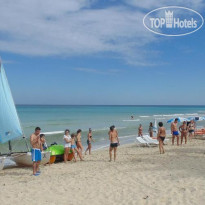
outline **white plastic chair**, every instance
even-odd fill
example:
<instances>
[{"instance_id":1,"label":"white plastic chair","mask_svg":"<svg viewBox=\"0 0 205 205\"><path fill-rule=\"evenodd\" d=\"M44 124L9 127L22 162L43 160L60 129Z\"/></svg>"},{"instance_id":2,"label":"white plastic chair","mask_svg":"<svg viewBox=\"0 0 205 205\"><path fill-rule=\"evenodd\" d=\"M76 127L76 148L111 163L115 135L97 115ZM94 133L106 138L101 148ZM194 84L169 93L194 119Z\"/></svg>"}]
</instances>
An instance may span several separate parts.
<instances>
[{"instance_id":1,"label":"white plastic chair","mask_svg":"<svg viewBox=\"0 0 205 205\"><path fill-rule=\"evenodd\" d=\"M154 139L153 139L147 135L143 135L143 139L148 143L154 145L159 145L159 144L158 140Z\"/></svg>"},{"instance_id":2,"label":"white plastic chair","mask_svg":"<svg viewBox=\"0 0 205 205\"><path fill-rule=\"evenodd\" d=\"M149 148L149 143L146 141L141 137L136 137L136 142L138 145L139 146L148 146Z\"/></svg>"}]
</instances>

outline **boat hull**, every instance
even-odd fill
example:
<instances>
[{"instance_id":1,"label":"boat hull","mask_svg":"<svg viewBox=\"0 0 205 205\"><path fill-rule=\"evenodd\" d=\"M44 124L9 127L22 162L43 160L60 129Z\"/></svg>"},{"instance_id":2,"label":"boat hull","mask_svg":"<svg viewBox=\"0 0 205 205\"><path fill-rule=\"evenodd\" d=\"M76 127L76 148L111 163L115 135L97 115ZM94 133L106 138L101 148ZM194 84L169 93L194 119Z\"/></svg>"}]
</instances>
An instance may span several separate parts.
<instances>
[{"instance_id":1,"label":"boat hull","mask_svg":"<svg viewBox=\"0 0 205 205\"><path fill-rule=\"evenodd\" d=\"M0 169L1 171L4 167L5 158L4 157L0 157Z\"/></svg>"},{"instance_id":2,"label":"boat hull","mask_svg":"<svg viewBox=\"0 0 205 205\"><path fill-rule=\"evenodd\" d=\"M51 146L46 150L51 152L50 163L51 164L56 163L54 162L59 162L64 160L64 146L62 145L53 145ZM72 160L74 156L72 152L72 151L71 149L68 155L68 159L66 160L70 161Z\"/></svg>"},{"instance_id":3,"label":"boat hull","mask_svg":"<svg viewBox=\"0 0 205 205\"><path fill-rule=\"evenodd\" d=\"M31 152L26 152L28 153L18 153L12 154L12 160L19 166L32 166L33 164L31 154ZM42 153L41 151L42 159L40 164L44 164L42 165L49 163L50 159L50 152L48 151L43 151Z\"/></svg>"}]
</instances>

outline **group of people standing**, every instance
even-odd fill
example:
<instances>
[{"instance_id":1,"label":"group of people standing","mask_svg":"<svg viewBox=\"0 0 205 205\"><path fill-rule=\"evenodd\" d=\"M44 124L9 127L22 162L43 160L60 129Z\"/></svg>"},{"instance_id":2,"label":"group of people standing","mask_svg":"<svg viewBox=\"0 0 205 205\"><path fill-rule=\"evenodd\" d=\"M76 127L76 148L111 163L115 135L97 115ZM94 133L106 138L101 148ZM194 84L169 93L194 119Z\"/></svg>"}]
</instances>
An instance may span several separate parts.
<instances>
[{"instance_id":1,"label":"group of people standing","mask_svg":"<svg viewBox=\"0 0 205 205\"><path fill-rule=\"evenodd\" d=\"M154 127L152 122L150 122L149 129L148 130L150 137L153 137ZM138 128L138 136L143 136L143 128L141 123Z\"/></svg>"},{"instance_id":2,"label":"group of people standing","mask_svg":"<svg viewBox=\"0 0 205 205\"><path fill-rule=\"evenodd\" d=\"M185 144L187 144L187 138L188 136L191 141L195 135L196 125L194 120L193 120L189 122L184 121L182 125L178 127L178 121L179 121L177 117L171 125L172 141L172 145L174 145L175 138L177 138L177 144L179 147L179 134L180 136L179 132L181 132L181 146L183 142L183 139L185 139Z\"/></svg>"},{"instance_id":3,"label":"group of people standing","mask_svg":"<svg viewBox=\"0 0 205 205\"><path fill-rule=\"evenodd\" d=\"M178 128L178 118L176 118L171 124L172 143L172 145L174 145L175 137L177 140L177 144L179 147L180 139L180 132L181 134L181 145L183 144L183 140L185 140L185 144L187 144L187 138L188 136L191 141L194 136L195 136L196 124L194 120L189 121L191 122L184 121ZM163 149L164 142L166 135L166 128L164 127L162 122L159 122L158 125L159 126L158 130L157 139L159 142L159 146L160 154L163 154L164 152L164 147ZM154 127L152 122L150 122L149 129L149 134L152 139L153 137ZM143 136L143 128L141 124L140 124L138 128L138 136Z\"/></svg>"},{"instance_id":4,"label":"group of people standing","mask_svg":"<svg viewBox=\"0 0 205 205\"><path fill-rule=\"evenodd\" d=\"M38 176L40 173L39 166L41 159L41 151L47 149L47 145L45 139L45 135L40 133L42 131L38 126L30 137L30 141L32 148L33 174L33 175ZM74 154L74 160L76 163L76 152L82 162L83 160L83 147L81 139L82 130L80 129L75 133L70 134L70 130L66 129L63 137L64 143L64 162L66 163L68 159L68 156L71 149ZM194 137L195 130L196 126L194 121L188 122L184 121L182 125L178 127L178 119L177 117L171 125L172 141L172 145L174 145L175 138L177 138L177 145L179 145L179 132L181 132L181 144L183 143L183 139L185 139L185 145L187 142L187 136L189 136L190 140ZM114 125L110 127L110 129L108 133L110 142L109 152L110 162L112 161L112 153L114 150L114 161L116 160L117 152L117 147L120 145L119 140L118 133ZM164 127L162 122L159 122L158 125L159 126L157 135L157 139L159 142L159 146L160 154L164 154L164 141L166 137L166 128ZM92 134L92 130L90 127L87 136L87 148L85 151L85 156L89 150L90 155L91 154L92 144L94 141ZM154 127L152 122L150 122L149 129L149 135L153 138ZM143 136L143 128L140 123L138 130L138 136Z\"/></svg>"},{"instance_id":5,"label":"group of people standing","mask_svg":"<svg viewBox=\"0 0 205 205\"><path fill-rule=\"evenodd\" d=\"M71 149L74 154L74 159L76 163L76 159L75 152L79 156L81 161L83 161L83 157L82 153L83 151L83 147L81 139L81 136L82 130L78 129L76 135L74 132L70 137L70 132L67 128L67 130L65 130L64 141L64 161L66 164L68 157L69 152ZM110 159L109 161L111 162L112 160L112 153L114 150L114 161L116 160L117 150L118 145L119 147L119 142L118 133L114 125L112 127L111 125L109 132L108 132L110 143L109 153ZM92 142L94 142L94 140L92 136L92 130L90 127L87 136L87 148L85 151L85 156L87 153L88 150L90 155L91 154Z\"/></svg>"},{"instance_id":6,"label":"group of people standing","mask_svg":"<svg viewBox=\"0 0 205 205\"><path fill-rule=\"evenodd\" d=\"M162 122L159 122L158 125L159 126L157 134L157 139L159 142L159 148L160 154L164 154L165 153L163 145L164 145L164 141L166 136L166 128L164 127ZM149 127L148 131L151 138L155 137L154 136L153 134L154 132L154 127L152 122L151 121ZM139 137L143 137L143 128L141 123L138 128L138 135Z\"/></svg>"},{"instance_id":7,"label":"group of people standing","mask_svg":"<svg viewBox=\"0 0 205 205\"><path fill-rule=\"evenodd\" d=\"M40 175L40 173L39 166L42 159L41 155L41 151L47 149L47 145L45 139L45 135L40 133L42 132L40 127L36 127L34 132L30 137L30 143L32 148L31 155L32 153L33 169L33 175L36 176ZM76 131L78 132L70 134L70 130L66 128L63 139L64 145L64 162L66 163L68 159L68 156L70 152L70 150L72 150L75 162L77 161L76 158L76 152L82 162L83 160L83 147L81 139L82 130L80 129ZM117 147L119 146L119 142L118 133L114 125L112 127L111 125L109 132L108 132L110 143L109 151L110 163L112 160L112 153L114 150L114 161L116 160L117 152ZM89 154L91 154L92 144L94 141L92 134L92 130L90 127L87 136L87 148L85 151L85 156L89 150Z\"/></svg>"},{"instance_id":8,"label":"group of people standing","mask_svg":"<svg viewBox=\"0 0 205 205\"><path fill-rule=\"evenodd\" d=\"M68 157L68 155L71 149L74 154L74 159L75 163L77 161L76 158L75 154L76 152L79 157L82 162L83 160L83 155L82 157L83 147L81 139L81 135L82 131L81 129L77 130L76 134L74 133L73 132L70 136L70 130L66 129L65 132L63 139L64 141L64 161L66 164ZM92 137L92 130L93 129L89 128L89 131L87 135L87 146L88 146L85 152L85 156L88 150L89 152L89 154L91 154L91 150L92 146L91 142L95 142L94 141Z\"/></svg>"}]
</instances>

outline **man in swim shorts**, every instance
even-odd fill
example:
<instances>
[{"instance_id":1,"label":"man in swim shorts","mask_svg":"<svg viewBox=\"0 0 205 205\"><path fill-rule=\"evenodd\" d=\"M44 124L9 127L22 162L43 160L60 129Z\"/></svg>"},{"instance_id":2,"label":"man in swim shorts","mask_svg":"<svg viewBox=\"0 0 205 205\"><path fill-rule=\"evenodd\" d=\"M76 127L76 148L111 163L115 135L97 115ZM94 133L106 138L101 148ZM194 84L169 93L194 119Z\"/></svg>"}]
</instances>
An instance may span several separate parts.
<instances>
[{"instance_id":1,"label":"man in swim shorts","mask_svg":"<svg viewBox=\"0 0 205 205\"><path fill-rule=\"evenodd\" d=\"M172 140L172 145L174 145L175 136L177 139L177 146L179 146L179 133L177 125L178 124L178 120L177 117L171 125Z\"/></svg>"},{"instance_id":2,"label":"man in swim shorts","mask_svg":"<svg viewBox=\"0 0 205 205\"><path fill-rule=\"evenodd\" d=\"M112 160L112 152L114 149L114 161L116 161L116 158L117 148L119 144L118 132L117 131L115 128L115 126L111 126L110 129L109 134L108 132L109 136L110 144L109 152L110 158L110 163Z\"/></svg>"},{"instance_id":3,"label":"man in swim shorts","mask_svg":"<svg viewBox=\"0 0 205 205\"><path fill-rule=\"evenodd\" d=\"M32 152L31 150L32 154L33 168L33 175L36 176L40 175L39 167L41 159L41 155L42 145L40 137L40 133L41 131L40 127L37 127L36 126L35 131L30 137L30 141L32 148Z\"/></svg>"}]
</instances>

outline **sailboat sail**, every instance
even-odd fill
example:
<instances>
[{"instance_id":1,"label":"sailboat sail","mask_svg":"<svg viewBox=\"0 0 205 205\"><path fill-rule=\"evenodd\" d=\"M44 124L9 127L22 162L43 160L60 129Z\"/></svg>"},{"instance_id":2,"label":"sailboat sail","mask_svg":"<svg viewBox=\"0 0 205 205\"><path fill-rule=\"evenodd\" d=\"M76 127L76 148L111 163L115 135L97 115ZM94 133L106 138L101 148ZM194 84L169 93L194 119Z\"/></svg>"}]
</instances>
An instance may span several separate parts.
<instances>
[{"instance_id":1,"label":"sailboat sail","mask_svg":"<svg viewBox=\"0 0 205 205\"><path fill-rule=\"evenodd\" d=\"M9 85L7 79L5 71L0 61L0 143L4 143L8 141L19 137L23 135L23 132L21 126L16 109L14 102Z\"/></svg>"},{"instance_id":2,"label":"sailboat sail","mask_svg":"<svg viewBox=\"0 0 205 205\"><path fill-rule=\"evenodd\" d=\"M157 134L157 122L155 118L155 120L153 130L155 134L156 136Z\"/></svg>"}]
</instances>

